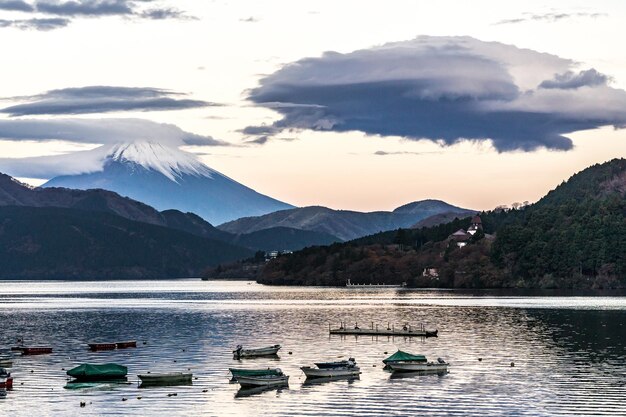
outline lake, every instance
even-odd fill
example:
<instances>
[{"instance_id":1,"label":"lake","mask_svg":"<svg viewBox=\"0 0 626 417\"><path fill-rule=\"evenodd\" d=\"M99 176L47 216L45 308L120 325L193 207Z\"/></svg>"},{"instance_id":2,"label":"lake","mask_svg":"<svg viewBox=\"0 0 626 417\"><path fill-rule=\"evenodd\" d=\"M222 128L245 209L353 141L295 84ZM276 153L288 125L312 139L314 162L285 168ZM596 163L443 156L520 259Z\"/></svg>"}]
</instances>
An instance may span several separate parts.
<instances>
[{"instance_id":1,"label":"lake","mask_svg":"<svg viewBox=\"0 0 626 417\"><path fill-rule=\"evenodd\" d=\"M48 355L16 357L13 364L14 390L0 394L0 408L5 416L83 415L324 416L438 415L493 416L626 415L626 297L604 294L481 292L395 289L269 287L243 281L159 281L58 282L0 281L0 348L8 349L19 337L31 345L53 345L54 352ZM67 381L64 371L84 362L98 363L115 362L129 367L129 383L74 390L63 389ZM228 367L279 367L290 376L288 388L238 396L238 385L229 383ZM447 375L421 375L398 378L383 370L382 360L399 349L452 363ZM405 323L440 330L437 338L329 336L329 324L337 328L341 320L362 327ZM307 384L299 366L354 356L363 370L359 379ZM193 386L139 388L137 373L179 371L190 369L194 375ZM278 358L232 360L234 346L260 347L279 343L283 346ZM118 341L136 339L138 348L90 353L86 343L93 341Z\"/></svg>"}]
</instances>

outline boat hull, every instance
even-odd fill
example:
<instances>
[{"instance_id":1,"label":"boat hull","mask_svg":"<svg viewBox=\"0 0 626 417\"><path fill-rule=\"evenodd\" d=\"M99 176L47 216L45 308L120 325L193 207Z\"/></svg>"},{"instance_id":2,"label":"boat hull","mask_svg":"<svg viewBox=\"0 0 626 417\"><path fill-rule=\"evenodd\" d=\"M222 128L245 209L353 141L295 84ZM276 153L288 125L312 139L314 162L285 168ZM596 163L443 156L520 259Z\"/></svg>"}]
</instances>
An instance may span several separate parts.
<instances>
[{"instance_id":1,"label":"boat hull","mask_svg":"<svg viewBox=\"0 0 626 417\"><path fill-rule=\"evenodd\" d=\"M326 378L330 377L353 376L357 376L361 374L359 367L341 368L327 368L319 369L308 367L301 367L302 372L303 371L307 378Z\"/></svg>"},{"instance_id":2,"label":"boat hull","mask_svg":"<svg viewBox=\"0 0 626 417\"><path fill-rule=\"evenodd\" d=\"M126 341L122 342L116 342L115 344L118 350L119 349L132 348L136 348L137 346L137 342L135 341Z\"/></svg>"},{"instance_id":3,"label":"boat hull","mask_svg":"<svg viewBox=\"0 0 626 417\"><path fill-rule=\"evenodd\" d=\"M8 360L0 360L0 368L11 368L13 364L13 362Z\"/></svg>"},{"instance_id":4,"label":"boat hull","mask_svg":"<svg viewBox=\"0 0 626 417\"><path fill-rule=\"evenodd\" d=\"M192 382L192 373L170 373L168 374L143 374L138 376L141 381L141 386L158 386L181 385L190 385Z\"/></svg>"},{"instance_id":5,"label":"boat hull","mask_svg":"<svg viewBox=\"0 0 626 417\"><path fill-rule=\"evenodd\" d=\"M88 345L91 351L97 351L112 350L116 349L116 344L114 343L89 343Z\"/></svg>"},{"instance_id":6,"label":"boat hull","mask_svg":"<svg viewBox=\"0 0 626 417\"><path fill-rule=\"evenodd\" d=\"M7 389L9 390L13 388L13 377L9 376L10 377L0 377L0 389Z\"/></svg>"},{"instance_id":7,"label":"boat hull","mask_svg":"<svg viewBox=\"0 0 626 417\"><path fill-rule=\"evenodd\" d=\"M447 372L449 364L445 363L428 362L427 363L395 362L391 362L386 365L394 372L413 372L432 373Z\"/></svg>"},{"instance_id":8,"label":"boat hull","mask_svg":"<svg viewBox=\"0 0 626 417\"><path fill-rule=\"evenodd\" d=\"M275 346L253 349L241 349L233 351L233 355L235 359L247 358L267 356L272 356L277 355L278 351L281 349L281 345L273 345Z\"/></svg>"},{"instance_id":9,"label":"boat hull","mask_svg":"<svg viewBox=\"0 0 626 417\"><path fill-rule=\"evenodd\" d=\"M53 348L49 347L23 347L20 349L23 355L35 355L48 354L52 353Z\"/></svg>"},{"instance_id":10,"label":"boat hull","mask_svg":"<svg viewBox=\"0 0 626 417\"><path fill-rule=\"evenodd\" d=\"M241 376L236 380L242 388L261 387L266 387L288 385L289 376L284 376L268 377L253 377Z\"/></svg>"},{"instance_id":11,"label":"boat hull","mask_svg":"<svg viewBox=\"0 0 626 417\"><path fill-rule=\"evenodd\" d=\"M282 374L281 370L277 368L271 369L273 368L261 369L245 369L229 368L234 380L237 380L238 377L245 376L253 377L260 376L267 376L269 375L278 376Z\"/></svg>"}]
</instances>

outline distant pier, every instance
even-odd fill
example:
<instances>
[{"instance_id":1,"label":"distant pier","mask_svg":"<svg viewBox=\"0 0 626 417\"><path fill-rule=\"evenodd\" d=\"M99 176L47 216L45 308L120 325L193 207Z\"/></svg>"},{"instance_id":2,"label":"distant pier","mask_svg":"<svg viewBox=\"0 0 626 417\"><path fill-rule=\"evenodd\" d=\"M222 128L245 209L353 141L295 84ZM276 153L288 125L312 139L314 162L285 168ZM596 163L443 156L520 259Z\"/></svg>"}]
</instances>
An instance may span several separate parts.
<instances>
[{"instance_id":1,"label":"distant pier","mask_svg":"<svg viewBox=\"0 0 626 417\"><path fill-rule=\"evenodd\" d=\"M348 326L344 323L341 323L340 327L333 329L329 323L329 333L332 335L360 335L383 336L423 337L438 337L438 330L427 330L422 324L416 328L407 324L397 327L388 323L387 326L380 326L372 322L369 328L360 328L356 322L354 326Z\"/></svg>"}]
</instances>

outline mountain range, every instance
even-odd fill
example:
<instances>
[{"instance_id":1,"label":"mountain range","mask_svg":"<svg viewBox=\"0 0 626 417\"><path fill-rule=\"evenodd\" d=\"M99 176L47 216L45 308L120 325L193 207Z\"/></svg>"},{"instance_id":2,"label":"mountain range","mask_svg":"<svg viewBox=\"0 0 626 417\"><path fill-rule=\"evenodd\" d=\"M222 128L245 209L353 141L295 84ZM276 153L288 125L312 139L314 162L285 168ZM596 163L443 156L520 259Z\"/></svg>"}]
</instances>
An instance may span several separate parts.
<instances>
[{"instance_id":1,"label":"mountain range","mask_svg":"<svg viewBox=\"0 0 626 417\"><path fill-rule=\"evenodd\" d=\"M392 211L360 212L345 210L336 210L319 206L312 206L279 211L255 217L246 217L217 226L220 230L232 233L241 233L258 231L278 226L327 233L346 241L373 234L378 232L412 227L421 220L444 213L449 216L462 217L475 213L474 211L454 206L439 200L423 200L404 205Z\"/></svg>"},{"instance_id":2,"label":"mountain range","mask_svg":"<svg viewBox=\"0 0 626 417\"><path fill-rule=\"evenodd\" d=\"M470 236L465 231L475 220L469 217L429 227L382 232L345 243L307 248L269 262L259 271L259 283L286 285L344 285L347 279L357 283L382 283L399 284L403 282L419 287L470 288L626 288L626 178L626 159L621 158L594 165L572 176L534 204L518 208L494 210L480 213L481 227ZM457 233L465 237L464 246L458 244Z\"/></svg>"},{"instance_id":3,"label":"mountain range","mask_svg":"<svg viewBox=\"0 0 626 417\"><path fill-rule=\"evenodd\" d=\"M186 212L193 212L212 224L218 224L245 216L255 216L293 207L293 206L259 193L208 167L191 154L175 148L152 142L135 142L118 144L96 150L102 154L102 170L88 173L55 177L45 183L42 187L62 187L74 189L106 189L145 203L159 210L176 209Z\"/></svg>"},{"instance_id":4,"label":"mountain range","mask_svg":"<svg viewBox=\"0 0 626 417\"><path fill-rule=\"evenodd\" d=\"M75 190L64 188L40 188L28 186L5 174L0 174L0 258L7 257L2 264L4 277L72 277L76 275L104 277L181 276L192 273L196 275L205 267L250 256L257 250L295 250L312 245L328 244L340 240L327 234L280 227L247 234L233 234L219 230L197 215L173 210L159 211L145 204L106 190ZM100 259L101 267L90 269L86 265L96 266L94 259L90 265L86 261L88 255ZM168 245L179 256L166 263ZM135 255L136 265L117 264L122 259L130 259ZM141 253L150 247L154 258ZM118 246L110 236L116 236L120 241ZM54 260L54 252L64 259ZM127 247L126 242L134 242L133 246ZM29 255L22 259L20 252ZM118 252L118 248L124 248L124 253ZM72 264L63 265L71 259ZM35 268L39 263L42 269ZM15 268L12 273L9 265ZM22 269L17 268L23 262Z\"/></svg>"}]
</instances>

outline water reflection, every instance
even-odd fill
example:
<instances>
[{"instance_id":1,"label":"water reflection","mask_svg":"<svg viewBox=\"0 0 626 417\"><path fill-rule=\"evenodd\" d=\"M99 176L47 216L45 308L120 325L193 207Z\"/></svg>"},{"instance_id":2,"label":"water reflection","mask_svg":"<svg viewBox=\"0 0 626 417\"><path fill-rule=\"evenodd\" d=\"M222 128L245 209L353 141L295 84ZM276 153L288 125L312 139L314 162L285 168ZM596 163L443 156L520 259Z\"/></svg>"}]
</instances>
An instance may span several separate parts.
<instances>
[{"instance_id":1,"label":"water reflection","mask_svg":"<svg viewBox=\"0 0 626 417\"><path fill-rule=\"evenodd\" d=\"M0 348L11 346L19 336L29 344L54 346L52 355L14 358L15 389L1 398L3 409L14 415L32 416L39 410L48 415L193 415L238 416L245 415L294 416L344 415L351 416L408 415L555 415L626 414L624 378L626 299L603 294L586 297L576 293L561 299L544 294L495 294L491 292L364 290L305 288L272 288L238 282L125 282L99 283L10 283L0 282ZM128 366L129 385L67 390L65 370L84 362L97 363L113 362ZM338 322L420 324L439 329L439 338L420 338L361 336L328 336L328 326ZM450 373L443 375L415 375L397 378L382 370L382 360L398 349L450 361ZM289 388L240 393L238 384L229 384L228 367L280 368L290 377ZM354 356L362 370L361 379L315 382L307 381L299 366ZM193 385L139 389L138 374L148 373L193 372ZM284 345L280 357L233 360L232 351L237 344L252 346ZM90 352L86 343L93 340L131 340L139 341L137 349Z\"/></svg>"}]
</instances>

